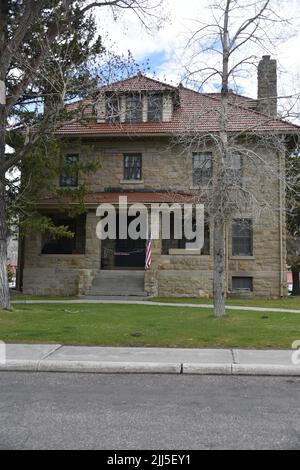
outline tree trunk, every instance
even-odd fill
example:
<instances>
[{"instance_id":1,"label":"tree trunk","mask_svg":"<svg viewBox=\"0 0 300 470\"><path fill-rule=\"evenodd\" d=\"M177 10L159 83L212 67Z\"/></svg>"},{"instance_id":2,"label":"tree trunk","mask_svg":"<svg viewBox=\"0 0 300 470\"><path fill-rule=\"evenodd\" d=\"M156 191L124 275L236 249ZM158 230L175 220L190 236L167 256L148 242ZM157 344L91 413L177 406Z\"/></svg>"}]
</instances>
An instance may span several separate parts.
<instances>
[{"instance_id":1,"label":"tree trunk","mask_svg":"<svg viewBox=\"0 0 300 470\"><path fill-rule=\"evenodd\" d=\"M225 231L226 187L224 187L224 167L228 154L228 102L229 50L229 35L228 30L229 18L230 0L227 0L224 15L224 21L222 39L223 53L222 76L221 102L220 119L220 154L216 156L214 164L216 172L216 187L213 188L214 210L214 236L213 240L214 272L213 286L214 304L214 315L217 317L225 316L225 279L226 271L225 248Z\"/></svg>"},{"instance_id":2,"label":"tree trunk","mask_svg":"<svg viewBox=\"0 0 300 470\"><path fill-rule=\"evenodd\" d=\"M7 60L3 62L4 52L6 48L7 36L7 12L8 14L7 2L1 4L0 17L0 60L0 86L0 309L10 309L10 299L7 269L7 234L6 205L5 192L6 188L5 179L5 171L1 167L5 161L5 149L7 117L6 104L6 85L5 83L7 71Z\"/></svg>"},{"instance_id":3,"label":"tree trunk","mask_svg":"<svg viewBox=\"0 0 300 470\"><path fill-rule=\"evenodd\" d=\"M299 272L294 270L292 270L293 286L292 295L298 296L299 294L300 296L300 287Z\"/></svg>"},{"instance_id":4,"label":"tree trunk","mask_svg":"<svg viewBox=\"0 0 300 470\"><path fill-rule=\"evenodd\" d=\"M0 182L0 309L10 309L10 298L8 281L7 268L7 232L6 223L5 190L5 186Z\"/></svg>"},{"instance_id":5,"label":"tree trunk","mask_svg":"<svg viewBox=\"0 0 300 470\"><path fill-rule=\"evenodd\" d=\"M213 283L214 307L214 314L217 318L225 315L225 273L226 269L225 256L225 228L224 223L221 217L215 219L214 224L214 279Z\"/></svg>"},{"instance_id":6,"label":"tree trunk","mask_svg":"<svg viewBox=\"0 0 300 470\"><path fill-rule=\"evenodd\" d=\"M6 211L5 188L5 174L0 174L0 309L10 309L10 297L8 281L7 266L7 228ZM5 139L6 121L6 117L5 106L0 104L0 167L5 158Z\"/></svg>"}]
</instances>

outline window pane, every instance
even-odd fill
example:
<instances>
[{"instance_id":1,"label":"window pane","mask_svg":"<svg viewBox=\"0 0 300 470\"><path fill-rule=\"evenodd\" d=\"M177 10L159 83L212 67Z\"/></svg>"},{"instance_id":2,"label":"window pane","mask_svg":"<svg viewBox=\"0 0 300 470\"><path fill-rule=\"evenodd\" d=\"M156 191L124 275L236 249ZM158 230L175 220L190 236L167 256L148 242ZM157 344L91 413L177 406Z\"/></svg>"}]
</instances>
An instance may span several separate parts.
<instances>
[{"instance_id":1,"label":"window pane","mask_svg":"<svg viewBox=\"0 0 300 470\"><path fill-rule=\"evenodd\" d=\"M240 154L236 153L229 155L228 159L227 160L227 177L228 175L229 182L236 184L240 184L242 180L242 158Z\"/></svg>"},{"instance_id":2,"label":"window pane","mask_svg":"<svg viewBox=\"0 0 300 470\"><path fill-rule=\"evenodd\" d=\"M252 256L253 249L252 248L252 223L251 219L234 219L232 226L232 252L233 256Z\"/></svg>"},{"instance_id":3,"label":"window pane","mask_svg":"<svg viewBox=\"0 0 300 470\"><path fill-rule=\"evenodd\" d=\"M136 93L129 95L126 98L126 121L129 122L142 122L142 98L140 94Z\"/></svg>"},{"instance_id":4,"label":"window pane","mask_svg":"<svg viewBox=\"0 0 300 470\"><path fill-rule=\"evenodd\" d=\"M142 158L141 154L128 154L124 155L124 179L127 180L140 180L142 177Z\"/></svg>"},{"instance_id":5,"label":"window pane","mask_svg":"<svg viewBox=\"0 0 300 470\"><path fill-rule=\"evenodd\" d=\"M193 153L193 185L198 186L204 186L210 183L212 178L212 153Z\"/></svg>"},{"instance_id":6,"label":"window pane","mask_svg":"<svg viewBox=\"0 0 300 470\"><path fill-rule=\"evenodd\" d=\"M63 187L77 187L78 185L78 170L76 167L79 161L79 155L77 154L70 154L65 156L65 163L64 172L61 174L60 179L60 186Z\"/></svg>"},{"instance_id":7,"label":"window pane","mask_svg":"<svg viewBox=\"0 0 300 470\"><path fill-rule=\"evenodd\" d=\"M232 291L235 292L243 290L252 291L253 291L253 278L251 277L233 277L232 280Z\"/></svg>"},{"instance_id":8,"label":"window pane","mask_svg":"<svg viewBox=\"0 0 300 470\"><path fill-rule=\"evenodd\" d=\"M163 98L161 93L152 93L148 95L148 121L157 122L163 121L162 120L162 116Z\"/></svg>"},{"instance_id":9,"label":"window pane","mask_svg":"<svg viewBox=\"0 0 300 470\"><path fill-rule=\"evenodd\" d=\"M111 93L106 95L106 119L110 122L120 122L120 105L119 98L115 93Z\"/></svg>"}]
</instances>

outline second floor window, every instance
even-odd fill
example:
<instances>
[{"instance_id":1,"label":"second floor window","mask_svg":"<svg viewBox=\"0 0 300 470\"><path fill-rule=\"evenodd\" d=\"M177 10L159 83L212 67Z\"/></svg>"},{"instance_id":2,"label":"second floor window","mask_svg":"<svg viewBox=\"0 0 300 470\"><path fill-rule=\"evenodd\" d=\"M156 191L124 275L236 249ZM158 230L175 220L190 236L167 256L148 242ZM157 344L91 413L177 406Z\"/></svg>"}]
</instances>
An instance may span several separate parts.
<instances>
[{"instance_id":1,"label":"second floor window","mask_svg":"<svg viewBox=\"0 0 300 470\"><path fill-rule=\"evenodd\" d=\"M207 186L211 182L212 178L212 153L207 153L201 152L203 153L193 153L193 186Z\"/></svg>"},{"instance_id":2,"label":"second floor window","mask_svg":"<svg viewBox=\"0 0 300 470\"><path fill-rule=\"evenodd\" d=\"M141 180L142 178L142 155L140 154L124 154L124 180Z\"/></svg>"},{"instance_id":3,"label":"second floor window","mask_svg":"<svg viewBox=\"0 0 300 470\"><path fill-rule=\"evenodd\" d=\"M251 219L234 219L232 226L232 256L253 256L253 232L252 223Z\"/></svg>"},{"instance_id":4,"label":"second floor window","mask_svg":"<svg viewBox=\"0 0 300 470\"><path fill-rule=\"evenodd\" d=\"M231 184L238 185L242 184L242 156L238 153L234 153L228 157L227 172L227 174Z\"/></svg>"},{"instance_id":5,"label":"second floor window","mask_svg":"<svg viewBox=\"0 0 300 470\"><path fill-rule=\"evenodd\" d=\"M78 185L78 169L79 155L77 154L68 154L70 155L66 155L65 160L63 171L60 177L60 186L63 187L77 187Z\"/></svg>"},{"instance_id":6,"label":"second floor window","mask_svg":"<svg viewBox=\"0 0 300 470\"><path fill-rule=\"evenodd\" d=\"M163 97L161 93L150 93L148 96L148 121L153 122L161 122L162 120Z\"/></svg>"},{"instance_id":7,"label":"second floor window","mask_svg":"<svg viewBox=\"0 0 300 470\"><path fill-rule=\"evenodd\" d=\"M142 98L140 94L138 93L131 93L133 94L129 94L126 98L126 122L142 122Z\"/></svg>"}]
</instances>

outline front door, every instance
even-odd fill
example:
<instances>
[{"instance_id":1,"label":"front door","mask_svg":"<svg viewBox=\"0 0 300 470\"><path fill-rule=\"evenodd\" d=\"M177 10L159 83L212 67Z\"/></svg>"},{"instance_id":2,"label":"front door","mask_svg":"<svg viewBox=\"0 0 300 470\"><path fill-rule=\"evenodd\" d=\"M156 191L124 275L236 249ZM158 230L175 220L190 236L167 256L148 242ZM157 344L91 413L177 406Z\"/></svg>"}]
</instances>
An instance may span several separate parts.
<instances>
[{"instance_id":1,"label":"front door","mask_svg":"<svg viewBox=\"0 0 300 470\"><path fill-rule=\"evenodd\" d=\"M102 259L101 263L102 269L134 269L144 269L145 265L146 240L141 239L135 240L129 239L105 240L102 243ZM128 225L135 218L133 217L128 217ZM117 217L117 233L119 233L119 220Z\"/></svg>"},{"instance_id":2,"label":"front door","mask_svg":"<svg viewBox=\"0 0 300 470\"><path fill-rule=\"evenodd\" d=\"M129 239L125 240L116 240L115 263L115 267L130 268L143 268L145 265L145 240L134 240Z\"/></svg>"}]
</instances>

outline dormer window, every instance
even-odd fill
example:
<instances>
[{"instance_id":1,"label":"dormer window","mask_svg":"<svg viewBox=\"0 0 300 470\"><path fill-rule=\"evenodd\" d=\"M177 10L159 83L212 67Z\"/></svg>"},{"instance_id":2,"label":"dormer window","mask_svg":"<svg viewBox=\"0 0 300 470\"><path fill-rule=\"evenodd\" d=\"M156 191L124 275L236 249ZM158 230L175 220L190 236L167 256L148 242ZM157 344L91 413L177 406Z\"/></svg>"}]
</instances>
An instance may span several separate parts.
<instances>
[{"instance_id":1,"label":"dormer window","mask_svg":"<svg viewBox=\"0 0 300 470\"><path fill-rule=\"evenodd\" d=\"M132 93L126 96L126 122L142 122L142 110L143 112L142 103L142 97L140 93Z\"/></svg>"},{"instance_id":2,"label":"dormer window","mask_svg":"<svg viewBox=\"0 0 300 470\"><path fill-rule=\"evenodd\" d=\"M149 93L148 98L148 121L151 122L160 122L162 121L163 101L163 97L161 93Z\"/></svg>"},{"instance_id":3,"label":"dormer window","mask_svg":"<svg viewBox=\"0 0 300 470\"><path fill-rule=\"evenodd\" d=\"M171 122L174 110L174 94L165 92L165 90L136 90L136 87L133 91L127 90L108 90L99 95L96 107L97 117L97 122L102 123L109 123L113 124L126 123L141 123L152 122L156 123Z\"/></svg>"},{"instance_id":4,"label":"dormer window","mask_svg":"<svg viewBox=\"0 0 300 470\"><path fill-rule=\"evenodd\" d=\"M121 110L119 96L115 93L108 93L106 96L106 121L114 123L120 122L120 108Z\"/></svg>"}]
</instances>

